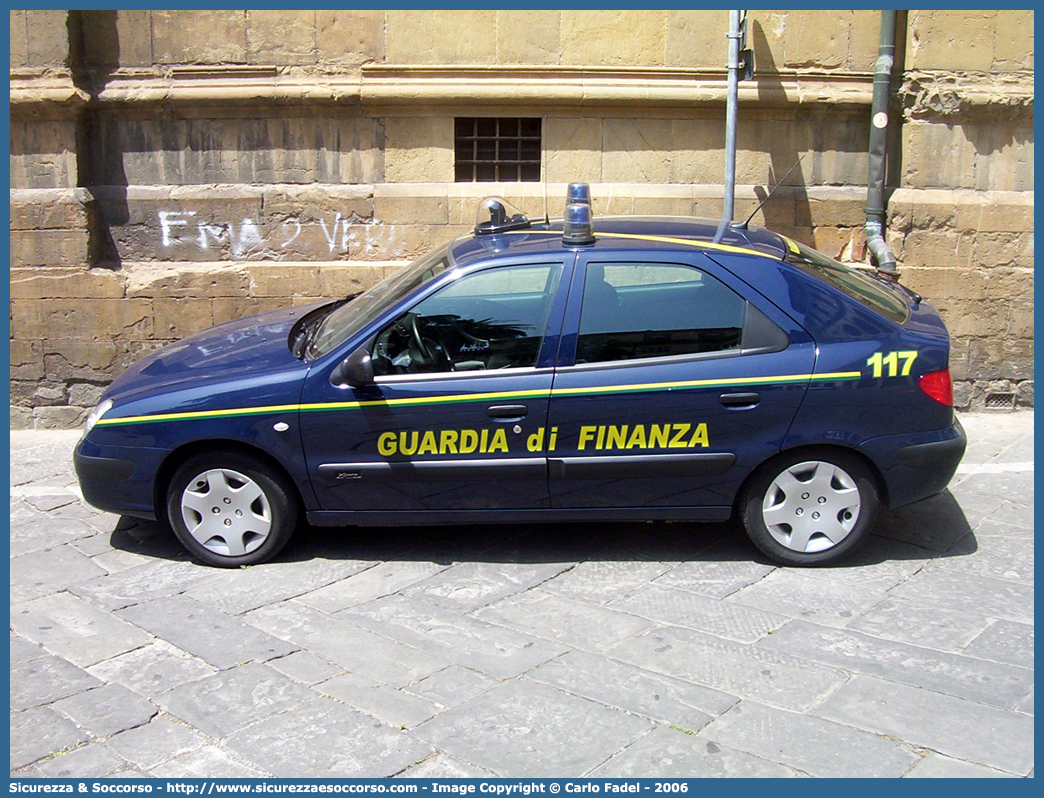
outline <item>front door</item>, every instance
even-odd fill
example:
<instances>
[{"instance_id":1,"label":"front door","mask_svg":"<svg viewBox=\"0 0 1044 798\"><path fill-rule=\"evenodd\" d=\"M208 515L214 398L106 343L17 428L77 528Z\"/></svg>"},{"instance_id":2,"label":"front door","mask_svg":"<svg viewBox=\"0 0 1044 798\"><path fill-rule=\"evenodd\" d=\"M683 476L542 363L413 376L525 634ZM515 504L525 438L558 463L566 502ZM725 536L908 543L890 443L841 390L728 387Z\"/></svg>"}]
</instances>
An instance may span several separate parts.
<instances>
[{"instance_id":1,"label":"front door","mask_svg":"<svg viewBox=\"0 0 1044 798\"><path fill-rule=\"evenodd\" d=\"M580 258L573 283L584 291L574 291L566 317L563 353L555 378L548 427L554 441L548 452L552 508L728 507L747 472L779 449L804 394L815 360L814 342L803 330L759 296L756 303L745 295L755 293L701 253L660 253L608 256L591 253Z\"/></svg>"},{"instance_id":2,"label":"front door","mask_svg":"<svg viewBox=\"0 0 1044 798\"><path fill-rule=\"evenodd\" d=\"M564 296L555 304L565 262L544 260L471 271L429 295L381 329L369 344L377 380L371 385L353 389L331 383L331 367L315 371L307 379L301 417L307 461L319 504L323 511L464 511L548 507L546 460L541 432L546 423L557 341L544 336L552 315L564 311Z\"/></svg>"}]
</instances>

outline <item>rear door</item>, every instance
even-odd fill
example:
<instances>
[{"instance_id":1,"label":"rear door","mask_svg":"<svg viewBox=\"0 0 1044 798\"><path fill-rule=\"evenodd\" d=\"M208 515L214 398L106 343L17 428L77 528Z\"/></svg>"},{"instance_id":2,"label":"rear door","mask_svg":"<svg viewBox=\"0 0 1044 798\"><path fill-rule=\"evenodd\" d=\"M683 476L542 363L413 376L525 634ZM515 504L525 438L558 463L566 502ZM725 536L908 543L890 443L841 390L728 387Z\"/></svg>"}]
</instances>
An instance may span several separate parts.
<instances>
[{"instance_id":1,"label":"rear door","mask_svg":"<svg viewBox=\"0 0 1044 798\"><path fill-rule=\"evenodd\" d=\"M779 450L805 392L816 360L813 340L780 310L699 252L659 252L612 254L593 252L580 256L564 324L563 344L554 383L548 423L548 451L551 500L554 508L730 506L741 482L752 468Z\"/></svg>"}]
</instances>

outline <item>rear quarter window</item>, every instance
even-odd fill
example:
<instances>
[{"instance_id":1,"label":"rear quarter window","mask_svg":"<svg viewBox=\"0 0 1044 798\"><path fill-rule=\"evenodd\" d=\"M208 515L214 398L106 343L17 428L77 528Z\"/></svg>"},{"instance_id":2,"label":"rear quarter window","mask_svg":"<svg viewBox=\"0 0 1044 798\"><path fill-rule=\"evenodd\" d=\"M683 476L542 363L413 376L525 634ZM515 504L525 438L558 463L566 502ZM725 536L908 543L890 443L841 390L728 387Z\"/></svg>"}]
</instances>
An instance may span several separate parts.
<instances>
[{"instance_id":1,"label":"rear quarter window","mask_svg":"<svg viewBox=\"0 0 1044 798\"><path fill-rule=\"evenodd\" d=\"M787 249L785 260L810 275L817 278L897 324L904 324L910 316L907 302L891 289L858 270L837 261L796 242L786 239Z\"/></svg>"}]
</instances>

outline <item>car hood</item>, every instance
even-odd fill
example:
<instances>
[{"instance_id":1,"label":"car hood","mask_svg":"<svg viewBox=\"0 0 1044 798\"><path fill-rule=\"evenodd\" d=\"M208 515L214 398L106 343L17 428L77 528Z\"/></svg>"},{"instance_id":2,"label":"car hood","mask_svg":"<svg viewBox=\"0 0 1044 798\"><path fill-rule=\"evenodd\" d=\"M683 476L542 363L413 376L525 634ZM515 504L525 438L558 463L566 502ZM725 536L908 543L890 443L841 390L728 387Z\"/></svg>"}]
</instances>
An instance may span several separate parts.
<instances>
[{"instance_id":1,"label":"car hood","mask_svg":"<svg viewBox=\"0 0 1044 798\"><path fill-rule=\"evenodd\" d=\"M268 312L236 320L207 329L156 351L138 361L116 379L106 393L111 399L127 398L132 394L151 393L161 388L167 390L218 380L227 380L240 376L246 377L270 371L294 367L305 369L306 365L291 354L288 344L288 337L292 327L302 317L326 302Z\"/></svg>"}]
</instances>

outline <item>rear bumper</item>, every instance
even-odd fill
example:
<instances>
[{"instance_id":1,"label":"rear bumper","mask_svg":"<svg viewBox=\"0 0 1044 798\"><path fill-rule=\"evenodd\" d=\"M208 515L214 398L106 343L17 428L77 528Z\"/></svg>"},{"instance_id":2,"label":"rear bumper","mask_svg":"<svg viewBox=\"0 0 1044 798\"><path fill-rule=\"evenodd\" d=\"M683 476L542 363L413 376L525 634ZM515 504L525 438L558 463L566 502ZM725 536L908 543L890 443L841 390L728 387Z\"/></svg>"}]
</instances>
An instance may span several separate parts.
<instances>
[{"instance_id":1,"label":"rear bumper","mask_svg":"<svg viewBox=\"0 0 1044 798\"><path fill-rule=\"evenodd\" d=\"M74 467L84 499L91 505L101 510L118 514L154 520L156 516L154 501L154 485L157 472L167 452L159 449L101 446L95 444L84 438L78 443L74 451Z\"/></svg>"},{"instance_id":2,"label":"rear bumper","mask_svg":"<svg viewBox=\"0 0 1044 798\"><path fill-rule=\"evenodd\" d=\"M887 505L894 509L931 497L943 491L954 475L966 448L966 435L959 421L955 420L952 426L938 431L879 437L865 442L859 447L877 466L885 483Z\"/></svg>"}]
</instances>

